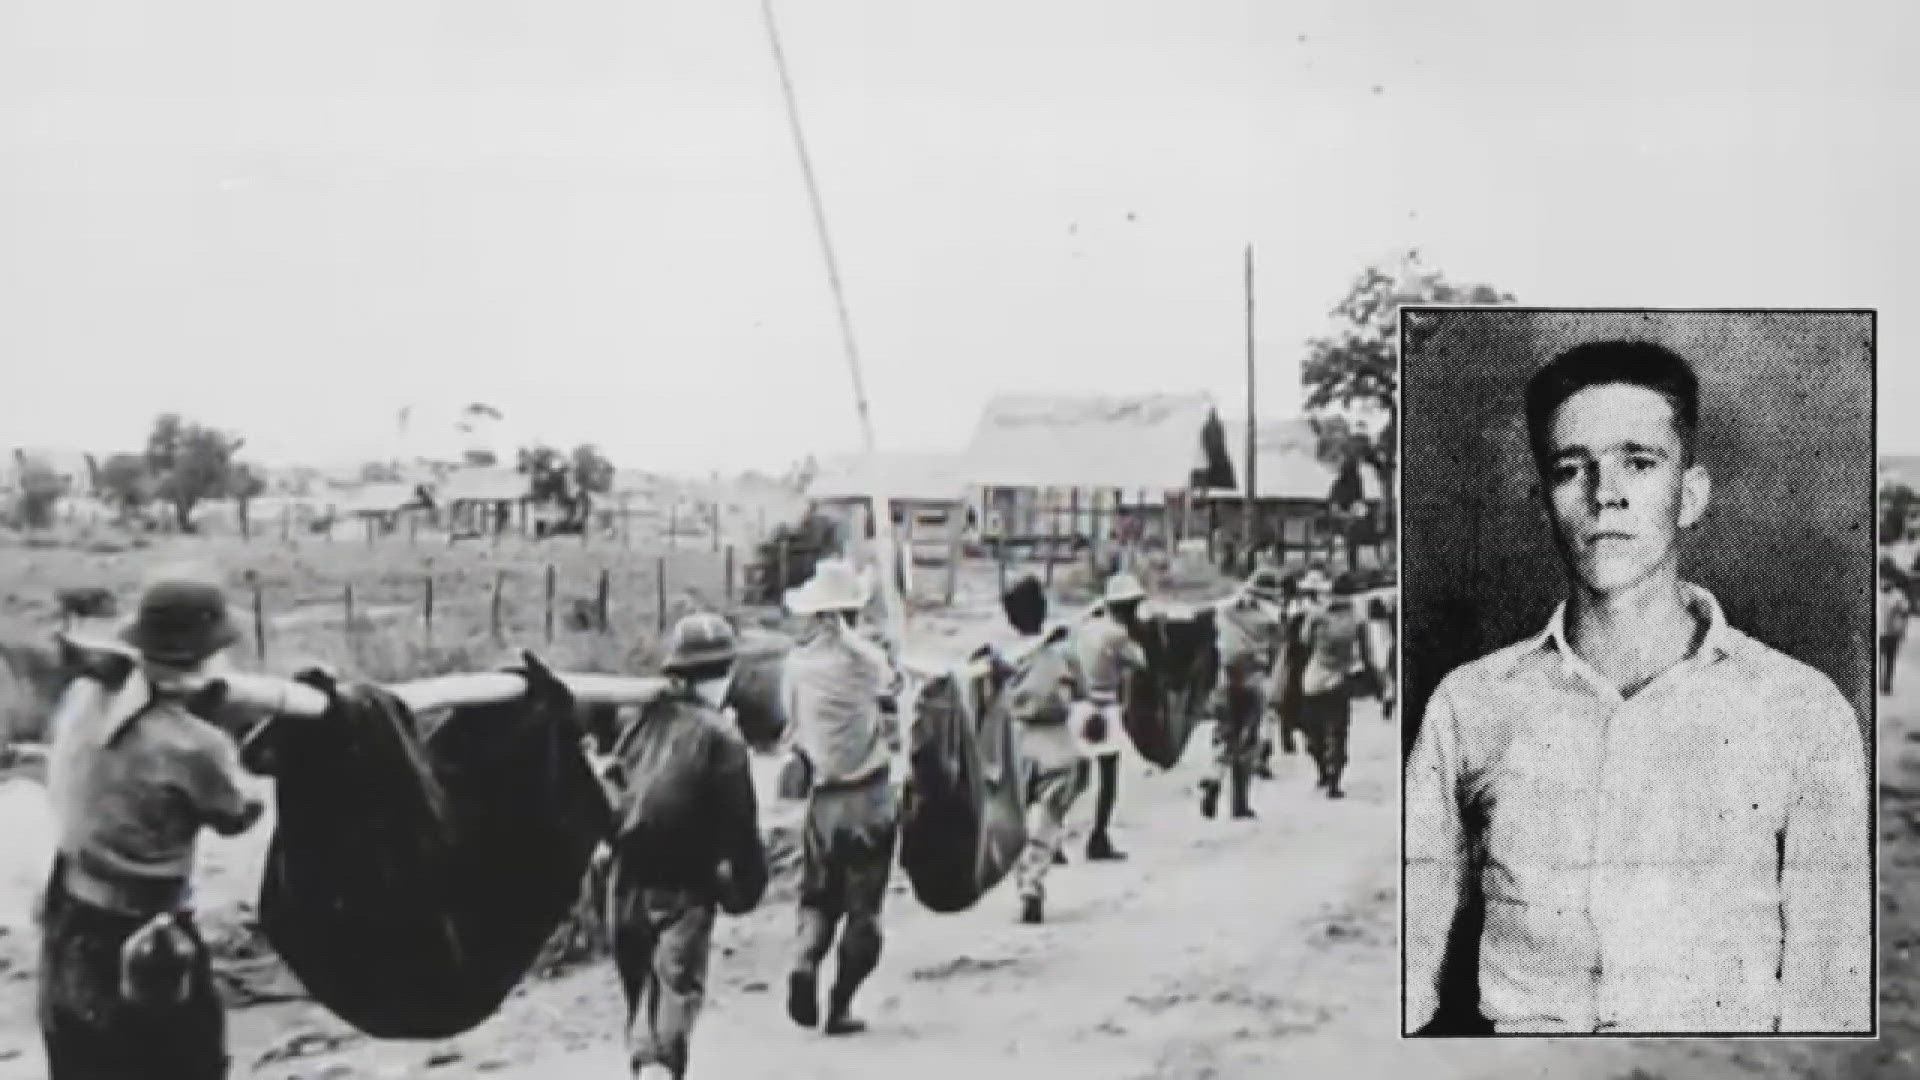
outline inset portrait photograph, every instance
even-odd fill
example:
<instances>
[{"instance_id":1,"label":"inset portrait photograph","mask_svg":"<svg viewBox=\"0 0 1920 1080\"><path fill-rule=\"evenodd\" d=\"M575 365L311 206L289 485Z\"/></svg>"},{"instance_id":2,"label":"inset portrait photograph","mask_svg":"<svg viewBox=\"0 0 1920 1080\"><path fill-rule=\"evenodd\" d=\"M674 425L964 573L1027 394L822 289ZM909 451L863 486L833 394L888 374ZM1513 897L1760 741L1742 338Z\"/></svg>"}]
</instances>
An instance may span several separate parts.
<instances>
[{"instance_id":1,"label":"inset portrait photograph","mask_svg":"<svg viewBox=\"0 0 1920 1080\"><path fill-rule=\"evenodd\" d=\"M1618 311L1407 306L1402 312L1404 831L1404 1035L1871 1036L1876 1030L1873 766L1875 569L1874 314L1870 311Z\"/></svg>"}]
</instances>

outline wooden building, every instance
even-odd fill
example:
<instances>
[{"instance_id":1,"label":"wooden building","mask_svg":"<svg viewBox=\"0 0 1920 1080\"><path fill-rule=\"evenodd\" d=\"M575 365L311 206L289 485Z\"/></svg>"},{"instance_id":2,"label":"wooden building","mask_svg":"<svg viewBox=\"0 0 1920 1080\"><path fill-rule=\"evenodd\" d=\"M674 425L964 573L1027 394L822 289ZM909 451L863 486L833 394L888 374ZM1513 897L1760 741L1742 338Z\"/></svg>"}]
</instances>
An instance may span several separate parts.
<instances>
[{"instance_id":1,"label":"wooden building","mask_svg":"<svg viewBox=\"0 0 1920 1080\"><path fill-rule=\"evenodd\" d=\"M529 528L531 489L528 477L511 469L475 466L456 470L440 483L435 493L436 501L443 510L450 539L494 535L510 531L526 532Z\"/></svg>"},{"instance_id":2,"label":"wooden building","mask_svg":"<svg viewBox=\"0 0 1920 1080\"><path fill-rule=\"evenodd\" d=\"M1161 543L1171 548L1204 527L1196 495L1209 488L1233 486L1235 474L1224 444L1222 426L1209 394L1198 393L1133 396L999 396L987 404L964 456L966 475L971 484L981 540L991 548L1059 559L1089 546L1097 551L1114 542Z\"/></svg>"}]
</instances>

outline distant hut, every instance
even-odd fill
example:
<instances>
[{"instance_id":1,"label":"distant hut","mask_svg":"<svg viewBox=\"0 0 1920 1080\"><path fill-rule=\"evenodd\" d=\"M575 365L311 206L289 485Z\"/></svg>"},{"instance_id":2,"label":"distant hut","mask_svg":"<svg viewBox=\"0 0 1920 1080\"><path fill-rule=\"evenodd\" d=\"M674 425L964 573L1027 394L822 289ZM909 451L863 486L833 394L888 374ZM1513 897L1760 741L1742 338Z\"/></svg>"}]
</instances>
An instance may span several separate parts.
<instances>
[{"instance_id":1,"label":"distant hut","mask_svg":"<svg viewBox=\"0 0 1920 1080\"><path fill-rule=\"evenodd\" d=\"M888 500L894 537L914 567L952 567L968 526L967 482L961 459L948 454L894 454L879 456L871 462L861 456L829 463L811 478L805 492L811 510L834 521L841 535L857 545L875 538L873 498L883 496Z\"/></svg>"},{"instance_id":2,"label":"distant hut","mask_svg":"<svg viewBox=\"0 0 1920 1080\"><path fill-rule=\"evenodd\" d=\"M375 529L382 534L391 534L406 520L431 520L435 507L434 498L424 485L401 482L364 484L340 504L339 509L345 516L373 522Z\"/></svg>"},{"instance_id":3,"label":"distant hut","mask_svg":"<svg viewBox=\"0 0 1920 1080\"><path fill-rule=\"evenodd\" d=\"M1378 513L1384 505L1377 475L1365 466L1349 469L1343 478L1341 465L1321 459L1318 450L1319 438L1305 417L1260 424L1256 430L1255 531L1262 544L1284 559L1289 552L1332 554L1332 546L1342 533L1341 514L1351 516L1358 506L1365 513ZM1238 542L1242 534L1247 495L1243 485L1211 488L1199 493L1221 532ZM1239 475L1245 456L1245 425L1235 423L1226 427L1225 445Z\"/></svg>"},{"instance_id":4,"label":"distant hut","mask_svg":"<svg viewBox=\"0 0 1920 1080\"><path fill-rule=\"evenodd\" d=\"M1098 550L1109 538L1177 544L1186 537L1205 534L1196 492L1233 485L1235 475L1214 403L1206 393L1129 396L1053 396L1003 395L988 401L960 466L974 488L980 537L992 547L1022 549L1057 557L1090 544Z\"/></svg>"},{"instance_id":5,"label":"distant hut","mask_svg":"<svg viewBox=\"0 0 1920 1080\"><path fill-rule=\"evenodd\" d=\"M500 534L514 528L524 532L529 526L531 491L528 477L514 470L494 467L469 467L451 473L437 488L437 502L444 509L450 539Z\"/></svg>"}]
</instances>

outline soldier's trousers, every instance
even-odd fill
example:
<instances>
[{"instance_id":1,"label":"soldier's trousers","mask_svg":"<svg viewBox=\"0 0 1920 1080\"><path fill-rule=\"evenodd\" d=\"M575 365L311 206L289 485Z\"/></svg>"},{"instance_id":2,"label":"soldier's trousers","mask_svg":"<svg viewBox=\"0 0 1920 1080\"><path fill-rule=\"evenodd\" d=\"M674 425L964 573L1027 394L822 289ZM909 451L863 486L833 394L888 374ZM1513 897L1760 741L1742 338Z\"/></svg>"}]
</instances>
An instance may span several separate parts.
<instances>
[{"instance_id":1,"label":"soldier's trousers","mask_svg":"<svg viewBox=\"0 0 1920 1080\"><path fill-rule=\"evenodd\" d=\"M44 1039L50 1080L224 1080L228 1072L223 1007L214 986L207 951L190 922L186 923L195 945L185 1000L175 1004L135 1004L121 995L121 947L147 921L144 917L109 911L73 898L65 888L63 863L58 860L46 889L42 910L42 937L38 989L38 1016Z\"/></svg>"},{"instance_id":2,"label":"soldier's trousers","mask_svg":"<svg viewBox=\"0 0 1920 1080\"><path fill-rule=\"evenodd\" d=\"M1302 694L1301 699L1301 724L1307 739L1309 752L1318 766L1320 787L1337 788L1348 758L1348 742L1351 709L1349 696L1343 688L1320 694Z\"/></svg>"},{"instance_id":3,"label":"soldier's trousers","mask_svg":"<svg viewBox=\"0 0 1920 1080\"><path fill-rule=\"evenodd\" d=\"M612 870L609 911L613 955L628 1005L626 1041L630 1067L636 1072L647 1064L665 1065L676 1078L687 1075L692 1030L703 1005L716 903L714 896L686 888L652 885L633 881L633 869L616 861Z\"/></svg>"},{"instance_id":4,"label":"soldier's trousers","mask_svg":"<svg viewBox=\"0 0 1920 1080\"><path fill-rule=\"evenodd\" d=\"M1258 764L1261 747L1261 729L1265 708L1265 694L1257 679L1236 683L1226 681L1215 688L1212 712L1215 718L1213 740L1214 757L1211 778L1216 783L1225 782L1237 770L1250 770Z\"/></svg>"},{"instance_id":5,"label":"soldier's trousers","mask_svg":"<svg viewBox=\"0 0 1920 1080\"><path fill-rule=\"evenodd\" d=\"M1077 762L1043 770L1037 768L1029 775L1029 803L1027 811L1027 842L1015 867L1016 883L1021 897L1044 898L1044 879L1064 838L1064 823L1074 803L1085 789L1087 777Z\"/></svg>"},{"instance_id":6,"label":"soldier's trousers","mask_svg":"<svg viewBox=\"0 0 1920 1080\"><path fill-rule=\"evenodd\" d=\"M898 806L884 769L873 779L847 787L817 788L810 794L803 832L803 863L799 902L798 955L795 970L815 974L838 935L839 942L834 993L847 998L876 967L883 946L879 919L893 860L898 831Z\"/></svg>"}]
</instances>

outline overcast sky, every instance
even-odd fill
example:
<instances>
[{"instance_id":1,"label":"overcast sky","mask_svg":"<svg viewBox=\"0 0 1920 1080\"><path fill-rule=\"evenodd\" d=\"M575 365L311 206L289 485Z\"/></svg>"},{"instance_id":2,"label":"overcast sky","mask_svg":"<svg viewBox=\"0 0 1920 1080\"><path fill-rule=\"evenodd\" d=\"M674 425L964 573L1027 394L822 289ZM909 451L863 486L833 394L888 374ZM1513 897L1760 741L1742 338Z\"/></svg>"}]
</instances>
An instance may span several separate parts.
<instances>
[{"instance_id":1,"label":"overcast sky","mask_svg":"<svg viewBox=\"0 0 1920 1080\"><path fill-rule=\"evenodd\" d=\"M1255 244L1262 412L1295 412L1301 347L1364 263L1410 245L1451 277L1492 282L1536 304L1878 306L1883 400L1920 403L1914 248L1920 192L1920 20L1906 3L1489 3L1034 0L780 0L782 27L841 260L882 448L957 448L994 391L1207 389L1234 415L1243 408L1242 245ZM0 442L107 450L137 447L154 412L169 408L240 431L263 460L348 460L388 450L402 405L444 417L471 399L498 406L515 436L600 442L621 465L675 471L767 466L858 447L853 398L757 0L349 0L299 5L248 0L0 0ZM1885 448L1920 452L1920 428L1882 407Z\"/></svg>"}]
</instances>

